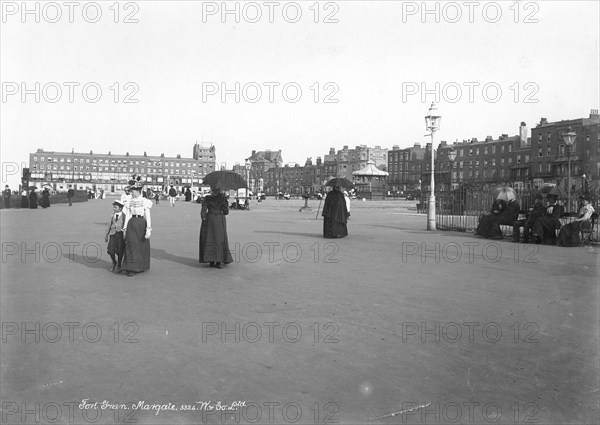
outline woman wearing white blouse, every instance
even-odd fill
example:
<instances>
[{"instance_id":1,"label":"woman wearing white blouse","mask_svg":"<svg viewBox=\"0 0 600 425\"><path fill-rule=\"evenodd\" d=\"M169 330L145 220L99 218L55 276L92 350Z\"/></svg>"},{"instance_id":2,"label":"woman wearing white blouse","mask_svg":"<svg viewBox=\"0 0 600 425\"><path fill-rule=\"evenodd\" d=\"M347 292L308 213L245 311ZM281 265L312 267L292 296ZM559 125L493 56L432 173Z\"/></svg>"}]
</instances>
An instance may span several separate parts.
<instances>
[{"instance_id":1,"label":"woman wearing white blouse","mask_svg":"<svg viewBox=\"0 0 600 425\"><path fill-rule=\"evenodd\" d=\"M139 181L133 181L131 188L131 193L132 197L128 204L127 216L123 230L126 242L125 255L122 266L122 270L127 272L127 276L132 276L136 273L147 271L150 267L150 251L151 219L150 210L153 204L149 199L142 197L143 184Z\"/></svg>"}]
</instances>

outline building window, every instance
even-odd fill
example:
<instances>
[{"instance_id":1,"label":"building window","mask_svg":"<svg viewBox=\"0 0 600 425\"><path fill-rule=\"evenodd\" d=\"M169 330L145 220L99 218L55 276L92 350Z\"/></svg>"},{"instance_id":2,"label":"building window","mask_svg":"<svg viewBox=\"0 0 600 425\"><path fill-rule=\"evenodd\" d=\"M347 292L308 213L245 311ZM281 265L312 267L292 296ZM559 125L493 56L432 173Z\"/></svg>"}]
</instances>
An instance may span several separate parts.
<instances>
[{"instance_id":1,"label":"building window","mask_svg":"<svg viewBox=\"0 0 600 425\"><path fill-rule=\"evenodd\" d=\"M488 152L488 148L487 145L484 149L484 154L486 154L487 156Z\"/></svg>"},{"instance_id":2,"label":"building window","mask_svg":"<svg viewBox=\"0 0 600 425\"><path fill-rule=\"evenodd\" d=\"M521 162L521 155L518 155L517 158L517 164L520 164Z\"/></svg>"},{"instance_id":3,"label":"building window","mask_svg":"<svg viewBox=\"0 0 600 425\"><path fill-rule=\"evenodd\" d=\"M541 131L538 135L538 143L542 143L542 136Z\"/></svg>"},{"instance_id":4,"label":"building window","mask_svg":"<svg viewBox=\"0 0 600 425\"><path fill-rule=\"evenodd\" d=\"M542 148L539 148L538 151L538 156L541 157L542 155Z\"/></svg>"},{"instance_id":5,"label":"building window","mask_svg":"<svg viewBox=\"0 0 600 425\"><path fill-rule=\"evenodd\" d=\"M496 152L496 146L492 146L492 154L495 154Z\"/></svg>"},{"instance_id":6,"label":"building window","mask_svg":"<svg viewBox=\"0 0 600 425\"><path fill-rule=\"evenodd\" d=\"M564 155L565 151L565 145L561 145L563 144L559 145L559 155Z\"/></svg>"},{"instance_id":7,"label":"building window","mask_svg":"<svg viewBox=\"0 0 600 425\"><path fill-rule=\"evenodd\" d=\"M551 134L549 131L547 134L547 142L550 142L551 140Z\"/></svg>"}]
</instances>

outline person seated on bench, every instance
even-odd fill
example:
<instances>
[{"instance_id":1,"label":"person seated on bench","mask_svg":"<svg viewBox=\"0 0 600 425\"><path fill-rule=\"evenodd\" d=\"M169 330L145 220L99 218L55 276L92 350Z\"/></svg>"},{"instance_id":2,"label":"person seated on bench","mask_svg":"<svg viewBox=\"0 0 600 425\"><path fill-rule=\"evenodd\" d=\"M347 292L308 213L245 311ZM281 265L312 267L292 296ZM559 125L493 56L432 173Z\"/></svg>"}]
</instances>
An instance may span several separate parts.
<instances>
[{"instance_id":1,"label":"person seated on bench","mask_svg":"<svg viewBox=\"0 0 600 425\"><path fill-rule=\"evenodd\" d=\"M478 226L475 232L475 235L479 235L485 237L490 237L491 230L491 218L500 214L506 207L506 201L497 199L493 204L489 215L480 215L479 220Z\"/></svg>"},{"instance_id":2,"label":"person seated on bench","mask_svg":"<svg viewBox=\"0 0 600 425\"><path fill-rule=\"evenodd\" d=\"M535 196L534 206L530 208L528 214L526 218L521 220L517 220L513 222L513 242L520 243L520 229L522 226L524 231L523 238L523 243L529 243L530 235L531 230L536 219L542 216L546 213L546 208L544 205L543 195L539 194Z\"/></svg>"},{"instance_id":3,"label":"person seated on bench","mask_svg":"<svg viewBox=\"0 0 600 425\"><path fill-rule=\"evenodd\" d=\"M581 229L587 227L591 229L591 222L592 214L594 214L594 210L589 201L588 197L583 196L580 198L582 205L579 211L579 217L570 223L565 225L560 231L558 239L558 245L564 247L572 247L580 245L580 233Z\"/></svg>"},{"instance_id":4,"label":"person seated on bench","mask_svg":"<svg viewBox=\"0 0 600 425\"><path fill-rule=\"evenodd\" d=\"M539 245L540 243L554 245L556 244L556 230L560 229L561 225L559 218L564 215L564 206L558 203L558 196L549 194L547 197L548 203L544 214L536 219L531 230L532 234L532 242Z\"/></svg>"},{"instance_id":5,"label":"person seated on bench","mask_svg":"<svg viewBox=\"0 0 600 425\"><path fill-rule=\"evenodd\" d=\"M498 214L490 218L490 228L491 238L503 238L502 232L499 225L511 225L518 218L520 211L520 206L518 202L514 199L510 199L503 210Z\"/></svg>"}]
</instances>

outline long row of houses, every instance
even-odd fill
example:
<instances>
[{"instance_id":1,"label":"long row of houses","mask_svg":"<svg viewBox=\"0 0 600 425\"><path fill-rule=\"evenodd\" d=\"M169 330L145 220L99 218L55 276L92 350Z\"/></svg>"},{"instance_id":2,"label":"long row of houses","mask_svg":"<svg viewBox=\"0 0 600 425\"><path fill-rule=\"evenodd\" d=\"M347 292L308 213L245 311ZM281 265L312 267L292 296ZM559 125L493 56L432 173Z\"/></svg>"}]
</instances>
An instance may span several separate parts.
<instances>
[{"instance_id":1,"label":"long row of houses","mask_svg":"<svg viewBox=\"0 0 600 425\"><path fill-rule=\"evenodd\" d=\"M516 135L503 134L496 138L489 136L483 140L473 139L450 143L442 140L434 151L436 190L448 191L464 183L483 187L501 183L524 189L539 187L549 182L567 187L569 163L572 186L598 180L600 173L600 117L597 110L591 110L589 117L551 122L544 118L530 131L525 123L521 122ZM359 145L352 148L345 146L339 150L332 148L323 157L307 158L304 165L284 163L281 150L252 151L242 164L237 163L231 168L246 178L252 191L273 195L284 193L295 195L320 192L327 181L335 177L344 177L381 194L415 190L429 191L432 144L421 145L417 143L407 148ZM217 166L215 145L203 146L194 144L192 158L146 155L123 155L46 151L39 149L30 155L29 167L24 174L24 181L39 186L47 184L60 191L72 183L78 189L103 189L108 192L119 192L133 173L143 175L148 186L158 190L172 184L178 188L200 185L204 176L224 166ZM570 131L577 133L574 144L569 149L562 136Z\"/></svg>"}]
</instances>

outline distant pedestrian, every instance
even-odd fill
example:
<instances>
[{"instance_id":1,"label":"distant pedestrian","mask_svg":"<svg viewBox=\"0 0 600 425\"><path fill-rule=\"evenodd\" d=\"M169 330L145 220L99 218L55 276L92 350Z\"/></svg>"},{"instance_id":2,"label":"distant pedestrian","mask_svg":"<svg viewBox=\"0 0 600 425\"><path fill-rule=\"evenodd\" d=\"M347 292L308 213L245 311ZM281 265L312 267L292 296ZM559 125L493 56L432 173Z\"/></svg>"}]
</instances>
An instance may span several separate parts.
<instances>
[{"instance_id":1,"label":"distant pedestrian","mask_svg":"<svg viewBox=\"0 0 600 425\"><path fill-rule=\"evenodd\" d=\"M342 238L348 236L347 224L348 214L345 198L339 186L335 186L326 196L322 216L324 217L323 234L324 238Z\"/></svg>"},{"instance_id":2,"label":"distant pedestrian","mask_svg":"<svg viewBox=\"0 0 600 425\"><path fill-rule=\"evenodd\" d=\"M160 196L160 192L158 191L156 191L154 195L154 199L157 205L158 203L159 205Z\"/></svg>"},{"instance_id":3,"label":"distant pedestrian","mask_svg":"<svg viewBox=\"0 0 600 425\"><path fill-rule=\"evenodd\" d=\"M29 197L29 208L32 209L37 209L38 205L38 197L36 193L36 188L32 188Z\"/></svg>"},{"instance_id":4,"label":"distant pedestrian","mask_svg":"<svg viewBox=\"0 0 600 425\"><path fill-rule=\"evenodd\" d=\"M4 206L6 209L10 208L11 194L11 189L10 191L9 185L5 185L5 188L3 192Z\"/></svg>"},{"instance_id":5,"label":"distant pedestrian","mask_svg":"<svg viewBox=\"0 0 600 425\"><path fill-rule=\"evenodd\" d=\"M150 210L153 205L151 201L142 196L143 184L139 177L130 181L132 199L129 202L129 209L123 231L125 236L125 254L122 266L122 270L127 272L127 276L132 276L137 273L144 272L150 268L150 255L151 219Z\"/></svg>"},{"instance_id":6,"label":"distant pedestrian","mask_svg":"<svg viewBox=\"0 0 600 425\"><path fill-rule=\"evenodd\" d=\"M74 196L75 195L74 190L72 187L72 185L68 185L69 188L67 193L68 197L69 206L72 206L72 199Z\"/></svg>"},{"instance_id":7,"label":"distant pedestrian","mask_svg":"<svg viewBox=\"0 0 600 425\"><path fill-rule=\"evenodd\" d=\"M350 199L349 194L345 189L344 192L343 192L346 204L347 212L348 213L347 216L350 217L350 207L351 201Z\"/></svg>"},{"instance_id":8,"label":"distant pedestrian","mask_svg":"<svg viewBox=\"0 0 600 425\"><path fill-rule=\"evenodd\" d=\"M201 211L201 217L202 221L200 233L199 252L199 262L204 263L209 262L209 266L222 269L224 264L233 263L233 259L229 249L226 222L225 216L229 213L228 201L218 188L214 188L212 194L204 198Z\"/></svg>"},{"instance_id":9,"label":"distant pedestrian","mask_svg":"<svg viewBox=\"0 0 600 425\"><path fill-rule=\"evenodd\" d=\"M45 209L50 207L50 192L48 188L45 188L42 193L42 197L41 206Z\"/></svg>"},{"instance_id":10,"label":"distant pedestrian","mask_svg":"<svg viewBox=\"0 0 600 425\"><path fill-rule=\"evenodd\" d=\"M174 207L175 205L175 200L177 196L177 190L171 185L168 193L170 202L170 205Z\"/></svg>"},{"instance_id":11,"label":"distant pedestrian","mask_svg":"<svg viewBox=\"0 0 600 425\"><path fill-rule=\"evenodd\" d=\"M113 212L104 241L108 243L107 251L112 261L112 272L117 273L121 273L122 269L122 262L125 250L125 245L123 229L125 222L125 215L123 212L123 204L119 201L115 201L113 204Z\"/></svg>"},{"instance_id":12,"label":"distant pedestrian","mask_svg":"<svg viewBox=\"0 0 600 425\"><path fill-rule=\"evenodd\" d=\"M190 202L192 198L192 191L191 193L190 188L186 188L185 195L185 200L186 202Z\"/></svg>"},{"instance_id":13,"label":"distant pedestrian","mask_svg":"<svg viewBox=\"0 0 600 425\"><path fill-rule=\"evenodd\" d=\"M129 204L132 198L131 191L128 185L123 189L123 193L121 195L120 201L123 206L123 211L127 216L129 213Z\"/></svg>"},{"instance_id":14,"label":"distant pedestrian","mask_svg":"<svg viewBox=\"0 0 600 425\"><path fill-rule=\"evenodd\" d=\"M29 204L27 190L26 191L25 187L21 193L21 208L28 208L29 206Z\"/></svg>"}]
</instances>

